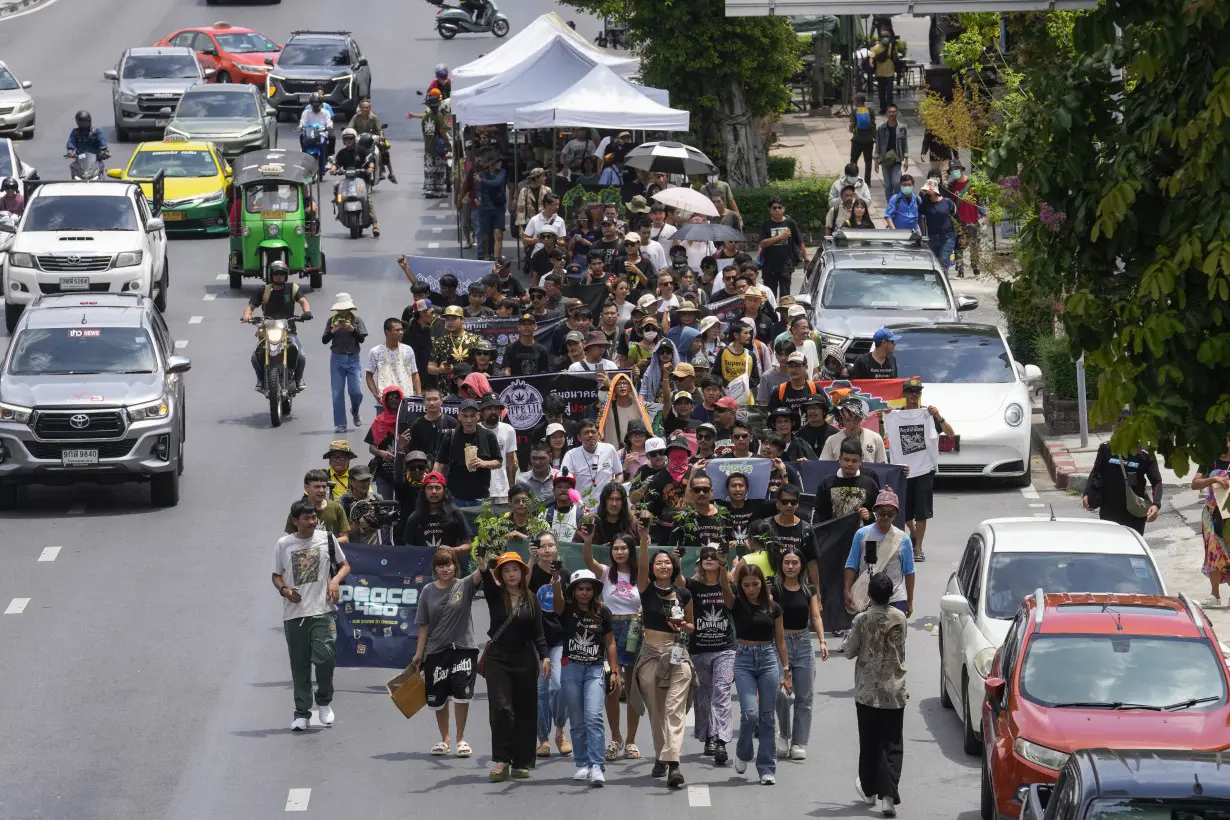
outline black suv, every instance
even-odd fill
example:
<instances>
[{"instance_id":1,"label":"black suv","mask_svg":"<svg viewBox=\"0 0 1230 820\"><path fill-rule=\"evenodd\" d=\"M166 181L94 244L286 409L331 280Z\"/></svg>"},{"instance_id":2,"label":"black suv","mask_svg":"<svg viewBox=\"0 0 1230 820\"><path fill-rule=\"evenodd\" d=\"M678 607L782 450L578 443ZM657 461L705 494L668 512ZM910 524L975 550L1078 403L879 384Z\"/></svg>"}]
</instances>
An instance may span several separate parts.
<instances>
[{"instance_id":1,"label":"black suv","mask_svg":"<svg viewBox=\"0 0 1230 820\"><path fill-rule=\"evenodd\" d=\"M267 96L269 105L277 109L279 117L297 120L312 93L319 91L333 110L335 123L344 122L354 115L361 100L371 97L371 70L354 37L348 31L294 31L278 56L265 59L272 69L267 78Z\"/></svg>"}]
</instances>

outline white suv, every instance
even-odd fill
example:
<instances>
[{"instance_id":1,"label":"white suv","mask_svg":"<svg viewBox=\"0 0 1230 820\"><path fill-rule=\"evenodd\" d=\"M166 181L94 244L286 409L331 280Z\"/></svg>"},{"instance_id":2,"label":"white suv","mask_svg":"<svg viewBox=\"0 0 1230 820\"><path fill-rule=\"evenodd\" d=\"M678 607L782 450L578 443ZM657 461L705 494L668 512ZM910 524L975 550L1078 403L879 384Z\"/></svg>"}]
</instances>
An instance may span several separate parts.
<instances>
[{"instance_id":1,"label":"white suv","mask_svg":"<svg viewBox=\"0 0 1230 820\"><path fill-rule=\"evenodd\" d=\"M1040 589L1045 593L1105 593L1169 595L1144 538L1131 529L1112 522L1089 518L1063 519L1005 518L985 520L969 539L957 571L952 574L942 599L939 632L941 704L948 709L960 702L965 752L972 755L982 753L983 745L979 735L986 677L995 655L1004 640L1023 599Z\"/></svg>"},{"instance_id":2,"label":"white suv","mask_svg":"<svg viewBox=\"0 0 1230 820\"><path fill-rule=\"evenodd\" d=\"M162 219L154 215L139 186L131 183L70 182L44 184L35 189L28 202L3 269L3 280L6 326L11 334L24 308L38 296L65 293L132 293L153 297L158 310L166 310L169 279L166 230Z\"/></svg>"}]
</instances>

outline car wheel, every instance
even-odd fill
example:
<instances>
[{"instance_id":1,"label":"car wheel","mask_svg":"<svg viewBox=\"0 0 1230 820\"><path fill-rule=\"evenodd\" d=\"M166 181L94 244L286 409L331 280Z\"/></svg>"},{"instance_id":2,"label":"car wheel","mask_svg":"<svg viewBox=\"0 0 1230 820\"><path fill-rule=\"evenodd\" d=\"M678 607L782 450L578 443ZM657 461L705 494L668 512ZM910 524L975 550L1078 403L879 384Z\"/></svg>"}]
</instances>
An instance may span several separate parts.
<instances>
[{"instance_id":1,"label":"car wheel","mask_svg":"<svg viewBox=\"0 0 1230 820\"><path fill-rule=\"evenodd\" d=\"M993 790L989 773L989 761L985 757L981 765L980 804L980 810L981 820L997 820L997 815Z\"/></svg>"},{"instance_id":2,"label":"car wheel","mask_svg":"<svg viewBox=\"0 0 1230 820\"><path fill-rule=\"evenodd\" d=\"M222 84L227 84L231 82L231 78L228 72L224 71L219 71L215 76L215 82Z\"/></svg>"},{"instance_id":3,"label":"car wheel","mask_svg":"<svg viewBox=\"0 0 1230 820\"><path fill-rule=\"evenodd\" d=\"M24 131L22 135L22 139L26 140L30 140L34 139L35 135L35 128L32 127Z\"/></svg>"},{"instance_id":4,"label":"car wheel","mask_svg":"<svg viewBox=\"0 0 1230 820\"><path fill-rule=\"evenodd\" d=\"M181 429L181 436L177 452L177 465L176 474L182 476L185 468L184 451L184 439L183 432Z\"/></svg>"},{"instance_id":5,"label":"car wheel","mask_svg":"<svg viewBox=\"0 0 1230 820\"><path fill-rule=\"evenodd\" d=\"M154 298L155 306L160 313L165 313L168 305L169 266L164 259L164 272L159 282L155 284L156 294Z\"/></svg>"},{"instance_id":6,"label":"car wheel","mask_svg":"<svg viewBox=\"0 0 1230 820\"><path fill-rule=\"evenodd\" d=\"M982 744L974 730L970 716L970 708L968 692L969 683L967 671L963 671L962 676L961 702L962 712L963 740L963 750L970 755L978 755L982 750Z\"/></svg>"},{"instance_id":7,"label":"car wheel","mask_svg":"<svg viewBox=\"0 0 1230 820\"><path fill-rule=\"evenodd\" d=\"M240 290L242 287L242 282L243 276L240 274L231 273L229 276L229 287L233 290Z\"/></svg>"},{"instance_id":8,"label":"car wheel","mask_svg":"<svg viewBox=\"0 0 1230 820\"><path fill-rule=\"evenodd\" d=\"M14 509L19 505L22 486L15 483L0 483L0 508L5 510Z\"/></svg>"},{"instance_id":9,"label":"car wheel","mask_svg":"<svg viewBox=\"0 0 1230 820\"><path fill-rule=\"evenodd\" d=\"M942 707L946 709L952 709L954 705L946 688L947 684L944 656L944 647L941 627L939 644L940 662L940 689L939 698Z\"/></svg>"},{"instance_id":10,"label":"car wheel","mask_svg":"<svg viewBox=\"0 0 1230 820\"><path fill-rule=\"evenodd\" d=\"M117 120L115 128L117 142L128 142L130 139L130 132L126 129L119 125Z\"/></svg>"},{"instance_id":11,"label":"car wheel","mask_svg":"<svg viewBox=\"0 0 1230 820\"><path fill-rule=\"evenodd\" d=\"M5 302L5 325L9 333L13 332L21 316L24 309L22 305Z\"/></svg>"},{"instance_id":12,"label":"car wheel","mask_svg":"<svg viewBox=\"0 0 1230 820\"><path fill-rule=\"evenodd\" d=\"M179 475L177 471L172 470L156 474L151 478L150 491L151 503L158 507L172 507L178 505L180 496L179 485Z\"/></svg>"}]
</instances>

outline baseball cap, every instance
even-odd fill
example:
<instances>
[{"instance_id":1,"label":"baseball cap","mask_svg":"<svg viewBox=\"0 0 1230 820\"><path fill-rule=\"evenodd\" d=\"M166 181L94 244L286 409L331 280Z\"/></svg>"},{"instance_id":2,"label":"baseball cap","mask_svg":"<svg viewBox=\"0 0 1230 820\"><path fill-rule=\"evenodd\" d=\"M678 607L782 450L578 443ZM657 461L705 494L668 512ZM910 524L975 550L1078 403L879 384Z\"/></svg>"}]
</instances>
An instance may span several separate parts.
<instances>
[{"instance_id":1,"label":"baseball cap","mask_svg":"<svg viewBox=\"0 0 1230 820\"><path fill-rule=\"evenodd\" d=\"M575 488L576 484L575 476L564 472L562 472L555 475L552 480L552 484L565 483L571 487ZM559 425L551 425L554 426L559 427Z\"/></svg>"},{"instance_id":2,"label":"baseball cap","mask_svg":"<svg viewBox=\"0 0 1230 820\"><path fill-rule=\"evenodd\" d=\"M685 299L676 310L677 313L691 312L693 313L698 312L698 306L693 302Z\"/></svg>"},{"instance_id":3,"label":"baseball cap","mask_svg":"<svg viewBox=\"0 0 1230 820\"><path fill-rule=\"evenodd\" d=\"M806 356L801 352L796 351L796 352L790 354L787 358L787 364L806 364Z\"/></svg>"},{"instance_id":4,"label":"baseball cap","mask_svg":"<svg viewBox=\"0 0 1230 820\"><path fill-rule=\"evenodd\" d=\"M423 482L424 485L431 484L439 484L443 486L447 486L447 482L445 477L442 473L435 471L427 473L424 477Z\"/></svg>"},{"instance_id":5,"label":"baseball cap","mask_svg":"<svg viewBox=\"0 0 1230 820\"><path fill-rule=\"evenodd\" d=\"M422 451L411 451L406 457L406 462L407 464L415 462L429 462L428 456Z\"/></svg>"},{"instance_id":6,"label":"baseball cap","mask_svg":"<svg viewBox=\"0 0 1230 820\"><path fill-rule=\"evenodd\" d=\"M640 245L640 237L639 233L635 232L630 232L624 236L625 242L634 242Z\"/></svg>"},{"instance_id":7,"label":"baseball cap","mask_svg":"<svg viewBox=\"0 0 1230 820\"><path fill-rule=\"evenodd\" d=\"M431 301L427 299L421 299L414 302L413 307L414 312L419 312L430 311L433 307Z\"/></svg>"},{"instance_id":8,"label":"baseball cap","mask_svg":"<svg viewBox=\"0 0 1230 820\"><path fill-rule=\"evenodd\" d=\"M657 303L657 297L650 293L645 293L637 300L637 307L647 310Z\"/></svg>"},{"instance_id":9,"label":"baseball cap","mask_svg":"<svg viewBox=\"0 0 1230 820\"><path fill-rule=\"evenodd\" d=\"M519 324L536 324L537 322L536 318L530 313L525 313L520 317Z\"/></svg>"},{"instance_id":10,"label":"baseball cap","mask_svg":"<svg viewBox=\"0 0 1230 820\"><path fill-rule=\"evenodd\" d=\"M908 378L904 383L902 388L903 392L912 391L917 391L921 392L923 389L923 383L920 377L916 376Z\"/></svg>"},{"instance_id":11,"label":"baseball cap","mask_svg":"<svg viewBox=\"0 0 1230 820\"><path fill-rule=\"evenodd\" d=\"M551 423L546 427L545 436L548 437L556 433L566 433L564 426L558 423Z\"/></svg>"},{"instance_id":12,"label":"baseball cap","mask_svg":"<svg viewBox=\"0 0 1230 820\"><path fill-rule=\"evenodd\" d=\"M664 439L660 437L652 437L646 441L645 448L646 455L658 452L662 452L666 450L666 443Z\"/></svg>"},{"instance_id":13,"label":"baseball cap","mask_svg":"<svg viewBox=\"0 0 1230 820\"><path fill-rule=\"evenodd\" d=\"M672 371L672 375L684 378L695 375L695 371L692 365L685 362L682 362L675 365Z\"/></svg>"},{"instance_id":14,"label":"baseball cap","mask_svg":"<svg viewBox=\"0 0 1230 820\"><path fill-rule=\"evenodd\" d=\"M877 345L887 341L898 341L901 337L887 328L882 328L874 332L873 343Z\"/></svg>"},{"instance_id":15,"label":"baseball cap","mask_svg":"<svg viewBox=\"0 0 1230 820\"><path fill-rule=\"evenodd\" d=\"M536 293L545 294L546 292L545 287L540 286L535 284L527 288L527 292L532 295Z\"/></svg>"},{"instance_id":16,"label":"baseball cap","mask_svg":"<svg viewBox=\"0 0 1230 820\"><path fill-rule=\"evenodd\" d=\"M444 308L443 315L446 317L455 317L464 318L464 311L460 306L454 305Z\"/></svg>"},{"instance_id":17,"label":"baseball cap","mask_svg":"<svg viewBox=\"0 0 1230 820\"><path fill-rule=\"evenodd\" d=\"M481 338L474 345L474 351L490 352L494 352L495 348L489 339Z\"/></svg>"},{"instance_id":18,"label":"baseball cap","mask_svg":"<svg viewBox=\"0 0 1230 820\"><path fill-rule=\"evenodd\" d=\"M371 480L372 474L369 468L365 465L356 465L349 470L348 474L350 481L364 481Z\"/></svg>"},{"instance_id":19,"label":"baseball cap","mask_svg":"<svg viewBox=\"0 0 1230 820\"><path fill-rule=\"evenodd\" d=\"M694 403L694 398L691 393L684 391L677 391L673 397L672 404L684 399L689 402Z\"/></svg>"},{"instance_id":20,"label":"baseball cap","mask_svg":"<svg viewBox=\"0 0 1230 820\"><path fill-rule=\"evenodd\" d=\"M724 396L717 401L715 405L718 408L733 411L737 410L738 405L732 397Z\"/></svg>"},{"instance_id":21,"label":"baseball cap","mask_svg":"<svg viewBox=\"0 0 1230 820\"><path fill-rule=\"evenodd\" d=\"M677 434L671 437L666 448L667 450L674 449L682 449L690 453L691 453L691 447L686 437Z\"/></svg>"},{"instance_id":22,"label":"baseball cap","mask_svg":"<svg viewBox=\"0 0 1230 820\"><path fill-rule=\"evenodd\" d=\"M711 367L711 363L707 356L702 353L698 353L691 361L693 368L699 368L708 369Z\"/></svg>"},{"instance_id":23,"label":"baseball cap","mask_svg":"<svg viewBox=\"0 0 1230 820\"><path fill-rule=\"evenodd\" d=\"M467 399L462 401L459 407L459 412L470 410L479 411L480 407L478 403L472 399Z\"/></svg>"},{"instance_id":24,"label":"baseball cap","mask_svg":"<svg viewBox=\"0 0 1230 820\"><path fill-rule=\"evenodd\" d=\"M480 408L484 410L492 408L504 408L504 404L498 394L491 392L484 395L481 400Z\"/></svg>"},{"instance_id":25,"label":"baseball cap","mask_svg":"<svg viewBox=\"0 0 1230 820\"><path fill-rule=\"evenodd\" d=\"M567 333L565 337L565 343L574 342L578 342L585 343L585 337L581 332L573 330Z\"/></svg>"},{"instance_id":26,"label":"baseball cap","mask_svg":"<svg viewBox=\"0 0 1230 820\"><path fill-rule=\"evenodd\" d=\"M806 309L802 306L796 304L788 308L787 316L791 318L797 316L806 315Z\"/></svg>"},{"instance_id":27,"label":"baseball cap","mask_svg":"<svg viewBox=\"0 0 1230 820\"><path fill-rule=\"evenodd\" d=\"M495 265L502 269L506 269L510 267L511 263L506 256L502 255L494 260Z\"/></svg>"}]
</instances>

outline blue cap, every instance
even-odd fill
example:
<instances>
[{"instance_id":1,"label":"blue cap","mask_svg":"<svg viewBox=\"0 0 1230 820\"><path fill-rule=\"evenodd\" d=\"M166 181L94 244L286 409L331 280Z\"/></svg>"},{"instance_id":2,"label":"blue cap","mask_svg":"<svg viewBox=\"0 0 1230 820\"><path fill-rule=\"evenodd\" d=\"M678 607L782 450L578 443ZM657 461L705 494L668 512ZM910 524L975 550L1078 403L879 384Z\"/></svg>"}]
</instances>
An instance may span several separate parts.
<instances>
[{"instance_id":1,"label":"blue cap","mask_svg":"<svg viewBox=\"0 0 1230 820\"><path fill-rule=\"evenodd\" d=\"M897 342L901 337L887 328L881 328L874 333L873 340L874 344L878 345L887 341Z\"/></svg>"},{"instance_id":2,"label":"blue cap","mask_svg":"<svg viewBox=\"0 0 1230 820\"><path fill-rule=\"evenodd\" d=\"M505 256L498 256L495 260L499 267L504 268L510 267L511 263L509 259Z\"/></svg>"}]
</instances>

